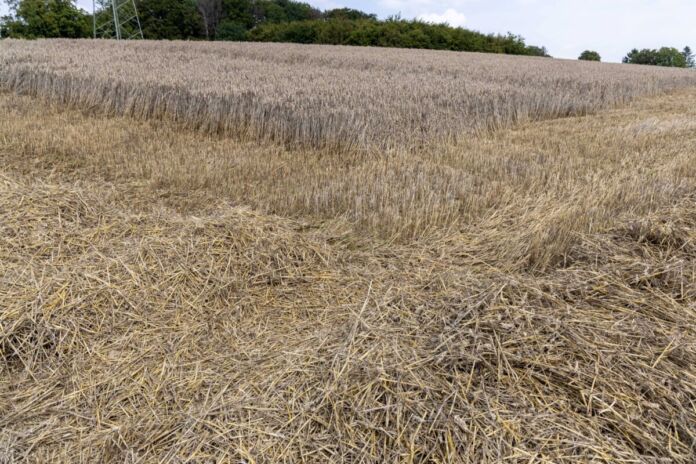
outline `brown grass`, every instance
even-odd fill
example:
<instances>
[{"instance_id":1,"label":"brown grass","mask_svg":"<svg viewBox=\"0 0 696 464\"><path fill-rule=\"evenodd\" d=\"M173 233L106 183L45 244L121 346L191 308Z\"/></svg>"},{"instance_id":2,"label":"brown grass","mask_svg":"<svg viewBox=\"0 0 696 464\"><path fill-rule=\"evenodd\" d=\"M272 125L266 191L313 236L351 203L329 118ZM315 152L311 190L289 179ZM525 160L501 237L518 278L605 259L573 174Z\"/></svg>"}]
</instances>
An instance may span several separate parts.
<instances>
[{"instance_id":1,"label":"brown grass","mask_svg":"<svg viewBox=\"0 0 696 464\"><path fill-rule=\"evenodd\" d=\"M0 44L0 84L22 93L47 97L55 101L144 119L165 118L208 131L308 145L407 147L416 149L435 140L466 140L472 133L506 127L523 122L588 113L628 102L634 98L696 84L696 74L684 70L468 53L281 44L156 42L120 43L109 41L44 40L40 41L5 41Z\"/></svg>"},{"instance_id":2,"label":"brown grass","mask_svg":"<svg viewBox=\"0 0 696 464\"><path fill-rule=\"evenodd\" d=\"M685 89L588 116L527 123L454 143L433 140L425 145L337 152L329 148L303 149L247 138L228 138L182 129L180 122L108 116L52 105L30 97L0 92L0 355L0 462L226 462L585 463L693 463L696 451L696 89Z\"/></svg>"}]
</instances>

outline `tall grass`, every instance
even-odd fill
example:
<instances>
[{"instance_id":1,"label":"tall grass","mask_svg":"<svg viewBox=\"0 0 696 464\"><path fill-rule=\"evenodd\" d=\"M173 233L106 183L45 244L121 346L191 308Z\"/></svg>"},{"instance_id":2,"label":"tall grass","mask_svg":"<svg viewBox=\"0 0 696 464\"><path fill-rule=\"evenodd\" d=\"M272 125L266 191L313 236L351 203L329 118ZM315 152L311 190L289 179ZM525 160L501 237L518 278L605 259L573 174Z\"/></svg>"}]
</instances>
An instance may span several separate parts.
<instances>
[{"instance_id":1,"label":"tall grass","mask_svg":"<svg viewBox=\"0 0 696 464\"><path fill-rule=\"evenodd\" d=\"M202 130L316 146L333 145L417 148L432 141L461 140L472 133L533 120L584 114L627 102L640 95L648 95L696 84L696 74L682 70L466 53L275 44L229 43L134 42L47 40L28 42L11 40L0 43L0 85L22 93L46 97L59 102L142 118L169 119Z\"/></svg>"}]
</instances>

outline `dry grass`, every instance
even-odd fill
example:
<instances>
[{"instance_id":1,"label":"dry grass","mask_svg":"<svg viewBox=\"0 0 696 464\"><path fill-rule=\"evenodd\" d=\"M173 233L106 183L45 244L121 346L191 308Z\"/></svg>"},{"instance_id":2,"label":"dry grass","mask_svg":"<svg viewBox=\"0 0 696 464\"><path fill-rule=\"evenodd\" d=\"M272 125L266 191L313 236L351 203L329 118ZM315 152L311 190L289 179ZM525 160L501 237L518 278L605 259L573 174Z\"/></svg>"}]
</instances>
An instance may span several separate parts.
<instances>
[{"instance_id":1,"label":"dry grass","mask_svg":"<svg viewBox=\"0 0 696 464\"><path fill-rule=\"evenodd\" d=\"M117 184L137 178L173 194L173 198L185 212L198 213L208 202L221 197L264 213L322 221L338 221L367 234L391 241L406 242L458 231L477 237L480 230L498 230L505 235L505 247L489 241L492 255L503 254L510 265L543 268L561 261L577 235L609 227L616 217L626 214L641 216L668 207L694 189L696 174L691 122L696 119L693 90L588 117L534 123L454 145L438 145L415 152L408 151L337 153L330 150L302 150L183 132L176 126L151 122L135 125L131 119L86 117L74 112L51 111L15 97L0 104L13 131L5 137L13 157L27 175L42 169L57 169L78 179L99 176ZM56 156L35 158L49 149ZM206 192L207 201L191 192Z\"/></svg>"},{"instance_id":2,"label":"dry grass","mask_svg":"<svg viewBox=\"0 0 696 464\"><path fill-rule=\"evenodd\" d=\"M329 148L303 149L248 138L232 139L182 129L178 122L108 116L52 105L30 97L0 92L0 353L0 462L224 462L585 463L694 463L696 453L696 89L685 89L588 116L533 122L454 143L433 140L416 151L413 144L388 150L333 151ZM385 64L409 52L385 50ZM442 55L424 53L419 65ZM366 52L379 67L378 50Z\"/></svg>"},{"instance_id":3,"label":"dry grass","mask_svg":"<svg viewBox=\"0 0 696 464\"><path fill-rule=\"evenodd\" d=\"M98 108L113 114L129 115L145 119L166 118L209 131L309 145L408 147L416 149L435 140L461 140L473 132L509 126L526 121L585 114L627 102L638 96L648 95L696 84L696 74L683 70L467 53L278 44L151 42L129 43L49 40L32 42L5 41L0 44L0 84L29 95L39 95L83 108Z\"/></svg>"}]
</instances>

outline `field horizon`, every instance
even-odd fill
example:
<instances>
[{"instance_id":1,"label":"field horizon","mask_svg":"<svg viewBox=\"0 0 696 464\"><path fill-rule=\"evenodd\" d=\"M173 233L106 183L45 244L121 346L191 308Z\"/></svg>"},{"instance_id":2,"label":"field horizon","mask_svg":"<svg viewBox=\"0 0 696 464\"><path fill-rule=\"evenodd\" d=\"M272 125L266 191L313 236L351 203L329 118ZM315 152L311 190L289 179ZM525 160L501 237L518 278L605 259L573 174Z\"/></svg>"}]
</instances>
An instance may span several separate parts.
<instances>
[{"instance_id":1,"label":"field horizon","mask_svg":"<svg viewBox=\"0 0 696 464\"><path fill-rule=\"evenodd\" d=\"M400 50L334 51L330 48L191 44L97 44L81 66L68 67L91 42L45 41L30 43L0 42L0 302L0 462L459 463L693 463L696 451L696 74L634 66L558 63L536 69L524 58L475 57L441 60L448 53ZM110 57L128 58L156 54L132 76L97 78ZM154 80L163 69L178 77L194 69L175 92L164 93ZM418 135L396 137L413 131L415 109L422 109ZM233 108L247 127L236 131L229 117ZM320 143L328 133L346 142L340 145ZM477 110L482 123L462 120ZM389 86L401 75L405 83L394 90ZM265 67L274 71L255 82Z\"/></svg>"}]
</instances>

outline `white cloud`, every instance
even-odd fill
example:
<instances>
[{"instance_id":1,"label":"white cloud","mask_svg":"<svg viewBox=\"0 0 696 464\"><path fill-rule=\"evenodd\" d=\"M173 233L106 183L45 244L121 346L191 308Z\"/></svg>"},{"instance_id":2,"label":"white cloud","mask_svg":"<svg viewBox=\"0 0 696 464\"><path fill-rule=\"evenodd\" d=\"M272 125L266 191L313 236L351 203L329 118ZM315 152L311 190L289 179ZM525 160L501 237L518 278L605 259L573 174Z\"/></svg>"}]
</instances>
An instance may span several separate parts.
<instances>
[{"instance_id":1,"label":"white cloud","mask_svg":"<svg viewBox=\"0 0 696 464\"><path fill-rule=\"evenodd\" d=\"M466 16L459 12L454 9L450 8L441 14L433 13L420 14L417 18L425 22L437 24L446 23L452 26L463 26L466 22Z\"/></svg>"},{"instance_id":2,"label":"white cloud","mask_svg":"<svg viewBox=\"0 0 696 464\"><path fill-rule=\"evenodd\" d=\"M464 26L467 21L467 16L461 11L466 11L471 4L479 0L379 0L378 3L381 8L381 16L385 16L382 12L386 11L390 14L401 13L402 17L407 19L414 18L427 22L437 24L446 23L452 26Z\"/></svg>"}]
</instances>

